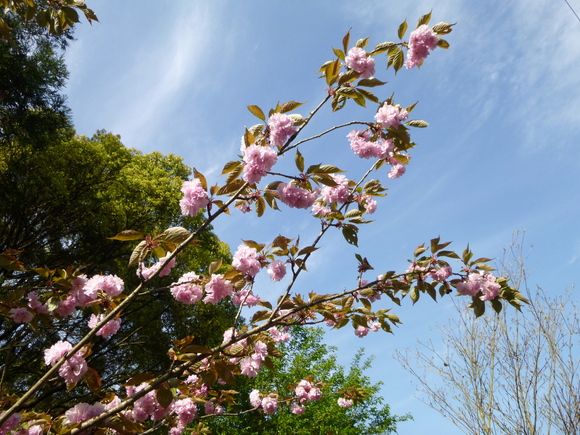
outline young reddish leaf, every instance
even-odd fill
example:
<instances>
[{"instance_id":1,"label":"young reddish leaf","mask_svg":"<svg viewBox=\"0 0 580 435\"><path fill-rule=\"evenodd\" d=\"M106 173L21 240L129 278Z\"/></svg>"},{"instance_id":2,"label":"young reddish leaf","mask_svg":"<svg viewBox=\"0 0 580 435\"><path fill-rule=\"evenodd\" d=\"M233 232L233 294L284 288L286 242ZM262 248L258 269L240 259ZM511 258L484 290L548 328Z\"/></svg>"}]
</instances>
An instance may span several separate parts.
<instances>
[{"instance_id":1,"label":"young reddish leaf","mask_svg":"<svg viewBox=\"0 0 580 435\"><path fill-rule=\"evenodd\" d=\"M294 101L290 101L285 103L284 103L280 106L279 111L281 113L286 113L294 110L299 107L306 103L301 103Z\"/></svg>"},{"instance_id":2,"label":"young reddish leaf","mask_svg":"<svg viewBox=\"0 0 580 435\"><path fill-rule=\"evenodd\" d=\"M215 273L216 272L221 268L222 264L222 260L221 259L210 263L208 270L208 272L210 275Z\"/></svg>"},{"instance_id":3,"label":"young reddish leaf","mask_svg":"<svg viewBox=\"0 0 580 435\"><path fill-rule=\"evenodd\" d=\"M156 390L156 397L159 404L164 408L169 408L173 400L173 394L170 389L166 386L163 386Z\"/></svg>"},{"instance_id":4,"label":"young reddish leaf","mask_svg":"<svg viewBox=\"0 0 580 435\"><path fill-rule=\"evenodd\" d=\"M350 43L350 29L345 35L342 40L343 48L344 53L346 53L348 51L348 47Z\"/></svg>"},{"instance_id":5,"label":"young reddish leaf","mask_svg":"<svg viewBox=\"0 0 580 435\"><path fill-rule=\"evenodd\" d=\"M141 373L135 376L134 376L127 381L124 385L125 386L132 386L139 385L144 382L147 382L155 377L153 375L149 373Z\"/></svg>"},{"instance_id":6,"label":"young reddish leaf","mask_svg":"<svg viewBox=\"0 0 580 435\"><path fill-rule=\"evenodd\" d=\"M88 369L84 376L84 378L86 381L89 388L94 394L98 394L100 390L101 386L101 379L98 373L94 368L88 367Z\"/></svg>"},{"instance_id":7,"label":"young reddish leaf","mask_svg":"<svg viewBox=\"0 0 580 435\"><path fill-rule=\"evenodd\" d=\"M207 190L207 183L206 179L203 174L199 172L194 168L193 170L194 172L194 177L198 179L205 190Z\"/></svg>"}]
</instances>

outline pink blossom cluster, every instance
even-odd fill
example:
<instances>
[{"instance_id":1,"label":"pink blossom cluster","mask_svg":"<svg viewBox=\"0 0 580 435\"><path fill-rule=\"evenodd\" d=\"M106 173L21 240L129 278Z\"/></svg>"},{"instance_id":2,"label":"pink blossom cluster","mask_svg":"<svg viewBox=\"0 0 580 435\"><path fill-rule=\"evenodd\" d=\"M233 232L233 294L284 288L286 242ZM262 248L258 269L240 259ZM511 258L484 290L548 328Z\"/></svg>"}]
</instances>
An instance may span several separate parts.
<instances>
[{"instance_id":1,"label":"pink blossom cluster","mask_svg":"<svg viewBox=\"0 0 580 435\"><path fill-rule=\"evenodd\" d=\"M250 394L250 402L254 408L262 408L265 414L274 414L278 409L278 399L277 395L273 394L262 396L258 390L254 389Z\"/></svg>"},{"instance_id":2,"label":"pink blossom cluster","mask_svg":"<svg viewBox=\"0 0 580 435\"><path fill-rule=\"evenodd\" d=\"M408 46L407 59L405 63L406 68L409 69L421 65L428 56L430 51L434 50L436 47L439 39L436 33L425 24L420 26L412 32L411 32Z\"/></svg>"},{"instance_id":3,"label":"pink blossom cluster","mask_svg":"<svg viewBox=\"0 0 580 435\"><path fill-rule=\"evenodd\" d=\"M467 282L459 282L456 287L458 292L464 295L475 296L480 292L483 294L479 297L483 301L488 301L498 297L501 286L498 284L494 275L486 271L482 272L475 272L469 274Z\"/></svg>"},{"instance_id":4,"label":"pink blossom cluster","mask_svg":"<svg viewBox=\"0 0 580 435\"><path fill-rule=\"evenodd\" d=\"M259 301L258 297L254 295L251 289L243 289L233 294L232 302L236 305L241 305L245 306L252 307L257 305Z\"/></svg>"},{"instance_id":5,"label":"pink blossom cluster","mask_svg":"<svg viewBox=\"0 0 580 435\"><path fill-rule=\"evenodd\" d=\"M192 272L184 274L184 275L178 279L177 285L173 286L170 291L174 298L178 301L187 304L194 304L201 300L203 294L203 290L200 285L195 283L199 280L199 276Z\"/></svg>"},{"instance_id":6,"label":"pink blossom cluster","mask_svg":"<svg viewBox=\"0 0 580 435\"><path fill-rule=\"evenodd\" d=\"M290 340L291 336L288 331L288 327L285 327L280 330L279 329L275 327L271 327L268 331L273 340L277 343L282 342L286 342Z\"/></svg>"},{"instance_id":7,"label":"pink blossom cluster","mask_svg":"<svg viewBox=\"0 0 580 435\"><path fill-rule=\"evenodd\" d=\"M125 287L121 279L113 275L102 277L95 277L91 282L85 275L81 275L72 279L71 283L72 285L70 292L64 300L59 301L57 306L50 314L59 316L64 318L76 312L76 307L81 306L86 306L95 301L99 288L111 295L115 295ZM18 323L28 323L33 320L34 314L49 314L47 304L43 304L39 299L38 295L35 291L31 291L27 295L29 311L23 307L11 309L11 317ZM85 289L86 283L89 283L89 287Z\"/></svg>"},{"instance_id":8,"label":"pink blossom cluster","mask_svg":"<svg viewBox=\"0 0 580 435\"><path fill-rule=\"evenodd\" d=\"M261 264L257 257L258 255L256 248L251 247L245 244L241 244L238 248L235 254L232 262L232 266L238 270L252 277L258 274L261 268Z\"/></svg>"},{"instance_id":9,"label":"pink blossom cluster","mask_svg":"<svg viewBox=\"0 0 580 435\"><path fill-rule=\"evenodd\" d=\"M144 280L148 280L151 276L161 268L161 266L166 260L168 256L160 258L156 263L149 267L144 267L142 262L136 272L138 277L142 276ZM171 272L171 270L175 267L176 261L175 256L162 268L158 275L159 277L168 276Z\"/></svg>"},{"instance_id":10,"label":"pink blossom cluster","mask_svg":"<svg viewBox=\"0 0 580 435\"><path fill-rule=\"evenodd\" d=\"M16 428L20 422L21 418L21 414L17 413L13 413L0 427L0 435L5 435L16 429ZM4 413L0 414L0 415L4 416Z\"/></svg>"},{"instance_id":11,"label":"pink blossom cluster","mask_svg":"<svg viewBox=\"0 0 580 435\"><path fill-rule=\"evenodd\" d=\"M106 410L104 405L99 402L97 402L92 405L82 402L77 404L73 407L66 411L65 415L66 419L66 424L76 424L84 422L89 420L94 417L98 416Z\"/></svg>"},{"instance_id":12,"label":"pink blossom cluster","mask_svg":"<svg viewBox=\"0 0 580 435\"><path fill-rule=\"evenodd\" d=\"M252 355L244 357L240 362L241 373L251 378L256 377L259 371L262 367L262 363L268 355L267 345L261 341L257 341L254 345L254 352Z\"/></svg>"},{"instance_id":13,"label":"pink blossom cluster","mask_svg":"<svg viewBox=\"0 0 580 435\"><path fill-rule=\"evenodd\" d=\"M10 310L11 315L9 316L17 323L27 323L31 322L34 317L34 314L30 312L27 308L14 308Z\"/></svg>"},{"instance_id":14,"label":"pink blossom cluster","mask_svg":"<svg viewBox=\"0 0 580 435\"><path fill-rule=\"evenodd\" d=\"M133 406L133 410L126 415L136 421L144 421L149 418L154 421L161 419L168 415L172 408L171 404L168 408L163 408L159 403L157 399L155 390L153 390L136 400ZM143 383L138 386L126 386L127 396L130 397L147 386L147 383Z\"/></svg>"},{"instance_id":15,"label":"pink blossom cluster","mask_svg":"<svg viewBox=\"0 0 580 435\"><path fill-rule=\"evenodd\" d=\"M397 162L392 164L392 169L389 171L388 176L389 178L394 179L401 177L406 171L406 165L400 162L396 161Z\"/></svg>"},{"instance_id":16,"label":"pink blossom cluster","mask_svg":"<svg viewBox=\"0 0 580 435\"><path fill-rule=\"evenodd\" d=\"M433 280L438 281L444 281L448 279L451 275L452 273L452 268L449 266L443 266L439 268L430 272L429 275Z\"/></svg>"},{"instance_id":17,"label":"pink blossom cluster","mask_svg":"<svg viewBox=\"0 0 580 435\"><path fill-rule=\"evenodd\" d=\"M402 122L408 118L408 112L404 109L397 105L383 104L379 109L375 115L375 120L381 124L382 129L387 129L392 127L397 128Z\"/></svg>"},{"instance_id":18,"label":"pink blossom cluster","mask_svg":"<svg viewBox=\"0 0 580 435\"><path fill-rule=\"evenodd\" d=\"M362 75L360 77L364 79L373 76L375 72L375 60L367 54L367 52L361 48L357 47L352 47L349 51L345 59L345 63L347 67Z\"/></svg>"},{"instance_id":19,"label":"pink blossom cluster","mask_svg":"<svg viewBox=\"0 0 580 435\"><path fill-rule=\"evenodd\" d=\"M331 211L331 209L325 206L323 202L322 202L318 200L313 204L312 209L312 213L316 216L322 218L329 214Z\"/></svg>"},{"instance_id":20,"label":"pink blossom cluster","mask_svg":"<svg viewBox=\"0 0 580 435\"><path fill-rule=\"evenodd\" d=\"M371 133L367 130L352 130L347 136L350 142L351 148L358 157L367 159L374 158L384 159L394 150L394 143L389 139L387 140L380 138L375 141L371 141Z\"/></svg>"},{"instance_id":21,"label":"pink blossom cluster","mask_svg":"<svg viewBox=\"0 0 580 435\"><path fill-rule=\"evenodd\" d=\"M181 190L184 195L180 201L180 205L183 216L196 216L200 210L206 207L209 203L209 199L207 193L199 179L195 178L190 181L184 181L182 185Z\"/></svg>"},{"instance_id":22,"label":"pink blossom cluster","mask_svg":"<svg viewBox=\"0 0 580 435\"><path fill-rule=\"evenodd\" d=\"M96 334L105 338L106 338L117 333L121 325L121 318L114 318L105 324ZM91 316L88 322L88 327L92 329L93 328L104 319L105 315L100 313L97 317L95 314L91 314Z\"/></svg>"},{"instance_id":23,"label":"pink blossom cluster","mask_svg":"<svg viewBox=\"0 0 580 435\"><path fill-rule=\"evenodd\" d=\"M281 201L285 204L292 208L307 209L311 207L318 196L318 190L310 191L297 186L293 181L288 183L282 183L278 185L277 190Z\"/></svg>"},{"instance_id":24,"label":"pink blossom cluster","mask_svg":"<svg viewBox=\"0 0 580 435\"><path fill-rule=\"evenodd\" d=\"M267 271L272 281L277 282L283 279L286 274L286 267L285 263L280 260L272 261L268 267Z\"/></svg>"},{"instance_id":25,"label":"pink blossom cluster","mask_svg":"<svg viewBox=\"0 0 580 435\"><path fill-rule=\"evenodd\" d=\"M335 186L325 186L321 191L321 196L324 201L328 204L335 203L344 203L348 201L350 194L350 189L348 185L349 181L344 175L338 175L332 174L331 176L333 180L337 183Z\"/></svg>"},{"instance_id":26,"label":"pink blossom cluster","mask_svg":"<svg viewBox=\"0 0 580 435\"><path fill-rule=\"evenodd\" d=\"M206 295L202 302L208 303L212 303L214 304L220 301L226 297L233 295L233 287L229 281L223 279L223 275L213 274L212 275L209 282L205 285L205 289Z\"/></svg>"},{"instance_id":27,"label":"pink blossom cluster","mask_svg":"<svg viewBox=\"0 0 580 435\"><path fill-rule=\"evenodd\" d=\"M282 147L286 143L287 139L295 133L297 129L292 118L286 114L274 113L268 118L269 137L270 145L277 147Z\"/></svg>"},{"instance_id":28,"label":"pink blossom cluster","mask_svg":"<svg viewBox=\"0 0 580 435\"><path fill-rule=\"evenodd\" d=\"M376 332L380 330L381 326L379 322L373 322L370 327L367 327L360 325L354 330L355 335L359 337L360 338L365 337L371 331Z\"/></svg>"},{"instance_id":29,"label":"pink blossom cluster","mask_svg":"<svg viewBox=\"0 0 580 435\"><path fill-rule=\"evenodd\" d=\"M214 404L215 403L211 401L207 401L204 405L204 409L206 414L209 415L220 415L224 413L225 412L225 408L223 406Z\"/></svg>"},{"instance_id":30,"label":"pink blossom cluster","mask_svg":"<svg viewBox=\"0 0 580 435\"><path fill-rule=\"evenodd\" d=\"M319 400L322 396L322 392L319 388L315 387L312 383L304 379L299 382L295 388L295 395L301 404L312 401Z\"/></svg>"},{"instance_id":31,"label":"pink blossom cluster","mask_svg":"<svg viewBox=\"0 0 580 435\"><path fill-rule=\"evenodd\" d=\"M353 405L353 401L350 399L340 397L337 401L338 405L339 406L343 408L348 408L352 406Z\"/></svg>"},{"instance_id":32,"label":"pink blossom cluster","mask_svg":"<svg viewBox=\"0 0 580 435\"><path fill-rule=\"evenodd\" d=\"M110 297L115 297L122 293L124 289L124 283L122 279L115 275L96 275L86 281L83 288L86 297L95 300L100 292L104 292Z\"/></svg>"},{"instance_id":33,"label":"pink blossom cluster","mask_svg":"<svg viewBox=\"0 0 580 435\"><path fill-rule=\"evenodd\" d=\"M357 198L357 202L358 202L364 206L366 214L372 214L376 211L377 205L376 199L375 201L372 196L368 195L362 195Z\"/></svg>"},{"instance_id":34,"label":"pink blossom cluster","mask_svg":"<svg viewBox=\"0 0 580 435\"><path fill-rule=\"evenodd\" d=\"M275 150L268 146L263 146L252 144L250 146L241 148L244 160L246 163L243 170L243 180L251 184L258 183L271 169L276 163L278 159L278 156Z\"/></svg>"},{"instance_id":35,"label":"pink blossom cluster","mask_svg":"<svg viewBox=\"0 0 580 435\"><path fill-rule=\"evenodd\" d=\"M79 381L88 370L87 364L83 357L82 352L78 351L62 364L59 369L59 374L66 382L71 384ZM64 355L72 349L72 345L67 341L59 341L45 351L44 358L46 365L54 366Z\"/></svg>"},{"instance_id":36,"label":"pink blossom cluster","mask_svg":"<svg viewBox=\"0 0 580 435\"><path fill-rule=\"evenodd\" d=\"M177 417L177 426L170 429L170 435L180 435L185 429L186 425L192 422L196 416L197 410L196 404L189 398L184 398L174 402L172 409Z\"/></svg>"}]
</instances>

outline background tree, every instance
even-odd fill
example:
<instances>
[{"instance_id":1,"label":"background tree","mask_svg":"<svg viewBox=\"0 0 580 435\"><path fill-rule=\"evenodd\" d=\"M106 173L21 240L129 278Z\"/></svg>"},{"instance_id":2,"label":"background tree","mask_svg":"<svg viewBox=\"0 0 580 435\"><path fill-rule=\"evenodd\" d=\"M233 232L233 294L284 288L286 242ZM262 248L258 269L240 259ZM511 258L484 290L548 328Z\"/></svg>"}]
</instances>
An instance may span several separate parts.
<instances>
[{"instance_id":1,"label":"background tree","mask_svg":"<svg viewBox=\"0 0 580 435\"><path fill-rule=\"evenodd\" d=\"M20 250L19 259L28 266L49 270L65 269L73 264L80 272L91 275L115 271L131 287L140 283L134 267L127 267L132 248L128 244L108 239L121 231L130 228L154 235L163 228L178 226L194 227L200 225L201 217L184 217L179 209L180 187L193 171L179 157L155 152L146 154L125 147L118 136L102 131L98 132L91 138L75 135L62 91L68 74L62 56L67 36L49 35L33 22L23 23L9 15L12 31L12 43L0 41L0 252L10 249ZM98 339L90 363L100 371L103 385L110 385L138 370L159 371L171 364L165 351L172 345L172 340L193 333L200 339L217 345L224 329L232 326L235 313L232 304L186 306L164 293L151 294L138 301L128 314L118 335L109 340ZM4 393L24 391L42 370L42 350L50 343L63 338L63 330L71 340L88 331L86 315L64 316L54 325L41 316L35 324L36 332L3 316L0 320L0 368ZM210 261L221 259L227 264L230 258L229 248L209 230L201 235L195 245L180 255L179 264L161 283L169 284L186 271L205 272ZM5 304L0 308L7 314L10 303L50 280L49 275L42 276L31 269L19 270L0 269L0 295ZM43 298L49 298L54 308L66 298L67 292L56 287ZM54 400L47 402L47 409L66 409L68 403L57 393ZM47 385L37 400L55 389L65 390L62 384ZM79 389L80 396L89 394L87 389Z\"/></svg>"},{"instance_id":2,"label":"background tree","mask_svg":"<svg viewBox=\"0 0 580 435\"><path fill-rule=\"evenodd\" d=\"M62 35L47 35L45 31L33 22L25 24L14 16L1 11L0 18L12 27L12 38L11 43L0 39L0 144L4 151L18 145L11 142L15 140L30 145L35 148L43 145L70 124L70 111L66 105L66 98L62 93L68 74L63 57L64 50L71 35L70 31Z\"/></svg>"},{"instance_id":3,"label":"background tree","mask_svg":"<svg viewBox=\"0 0 580 435\"><path fill-rule=\"evenodd\" d=\"M539 287L524 312L506 310L497 315L493 313L476 319L469 315L462 304L457 305L459 318L440 328L446 347L443 351L431 342L422 342L416 353L399 353L398 358L402 365L420 381L420 391L426 394L426 403L451 421L467 434L482 435L514 433L531 435L551 433L571 435L580 433L580 355L577 350L580 334L580 319L577 305L571 291L554 296ZM512 281L527 291L525 262L520 243L514 243L503 264Z\"/></svg>"},{"instance_id":4,"label":"background tree","mask_svg":"<svg viewBox=\"0 0 580 435\"><path fill-rule=\"evenodd\" d=\"M237 407L228 407L232 412L225 417L213 419L209 422L209 428L216 434L231 433L252 435L256 433L278 435L318 434L323 435L341 434L354 435L364 435L385 434L395 432L398 423L411 419L409 414L403 416L391 415L389 407L378 394L382 383L372 384L370 378L363 373L370 368L372 358L364 360L364 348L359 351L347 372L337 361L336 348L323 343L324 332L321 328L305 327L291 330L292 339L279 348L282 359L274 359L274 369L261 371L256 378L239 377L235 388L239 393ZM242 413L252 407L249 401L249 394L254 389L261 391L276 391L281 395L293 395L293 386L303 379L305 367L311 377L320 383L323 395L320 400L308 403L303 414L277 413L268 416L258 411ZM364 402L356 404L349 408L340 407L336 401L349 388L361 388L368 393L368 398ZM237 411L241 414L231 417Z\"/></svg>"}]
</instances>

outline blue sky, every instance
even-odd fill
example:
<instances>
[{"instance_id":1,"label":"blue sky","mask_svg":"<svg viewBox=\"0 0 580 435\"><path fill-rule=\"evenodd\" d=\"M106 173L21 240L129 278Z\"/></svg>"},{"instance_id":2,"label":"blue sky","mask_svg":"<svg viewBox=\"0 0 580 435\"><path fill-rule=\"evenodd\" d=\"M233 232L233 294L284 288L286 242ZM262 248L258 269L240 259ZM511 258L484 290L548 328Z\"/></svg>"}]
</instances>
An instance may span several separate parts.
<instances>
[{"instance_id":1,"label":"blue sky","mask_svg":"<svg viewBox=\"0 0 580 435\"><path fill-rule=\"evenodd\" d=\"M412 116L429 121L430 128L412 131L416 146L409 169L402 179L388 181L389 196L381 201L373 224L361 229L359 250L346 245L337 234L326 239L300 283L299 291L333 292L352 285L356 274L355 251L366 256L377 271L405 268L414 248L434 237L454 241L455 249L462 250L468 242L477 255L500 258L516 230L526 230L526 242L534 246L528 261L531 282L557 293L576 283L580 260L579 200L580 172L580 23L563 0L533 1L526 0L474 2L454 0L399 2L384 0L285 2L272 1L168 2L103 0L92 5L101 23L80 25L66 56L71 75L67 90L78 134L92 135L98 128L120 134L124 145L148 151L179 154L215 183L225 161L236 159L243 128L257 123L245 106L255 103L266 110L280 101L308 101L297 111L305 115L324 97L325 84L315 73L332 55L331 47L339 47L344 34L350 28L353 40L370 36L370 45L396 39L396 28L406 17L412 28L419 17L433 9L432 24L442 21L458 23L448 38L451 50L436 49L420 70L385 71L386 57L377 57L377 77L390 83L375 91L382 100L394 93L402 107L420 101ZM436 326L455 314L449 301L434 302L425 298L412 308L409 302L394 310L404 323L393 335L376 333L358 340L348 328L327 334L328 342L340 348L342 362L347 365L359 346L375 357L372 379L384 381L383 395L396 414L411 412L416 420L400 425L400 435L459 434L457 429L415 397L415 385L392 356L395 350L415 346L417 338L437 337ZM313 217L269 211L263 219L236 213L216 224L216 233L235 250L242 238L266 243L279 233L309 241L319 229ZM364 163L353 156L346 139L347 130L341 130L301 149L308 163L329 163L352 168L352 177L364 170ZM306 133L311 135L347 120L371 120L376 108L365 110L353 106L334 115L325 109ZM263 297L276 297L283 289L263 279L257 292ZM579 12L580 0L568 1Z\"/></svg>"}]
</instances>

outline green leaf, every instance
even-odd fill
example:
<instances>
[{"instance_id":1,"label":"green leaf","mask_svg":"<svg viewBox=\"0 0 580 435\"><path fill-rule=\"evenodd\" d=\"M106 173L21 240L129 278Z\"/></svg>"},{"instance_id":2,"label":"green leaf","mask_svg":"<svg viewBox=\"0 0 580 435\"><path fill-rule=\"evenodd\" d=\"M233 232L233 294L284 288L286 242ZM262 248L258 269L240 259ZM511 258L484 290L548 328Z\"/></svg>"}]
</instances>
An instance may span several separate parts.
<instances>
[{"instance_id":1,"label":"green leaf","mask_svg":"<svg viewBox=\"0 0 580 435\"><path fill-rule=\"evenodd\" d=\"M363 49L367 46L369 38L368 37L366 38L357 40L356 47Z\"/></svg>"},{"instance_id":2,"label":"green leaf","mask_svg":"<svg viewBox=\"0 0 580 435\"><path fill-rule=\"evenodd\" d=\"M301 103L294 101L290 101L285 103L280 106L280 113L286 113L292 111L306 103Z\"/></svg>"},{"instance_id":3,"label":"green leaf","mask_svg":"<svg viewBox=\"0 0 580 435\"><path fill-rule=\"evenodd\" d=\"M299 151L297 148L295 158L295 163L298 170L302 173L304 172L304 159L302 155Z\"/></svg>"},{"instance_id":4,"label":"green leaf","mask_svg":"<svg viewBox=\"0 0 580 435\"><path fill-rule=\"evenodd\" d=\"M350 98L354 98L357 96L357 92L354 88L350 87L342 87L344 88L340 88L337 92L337 94L342 95L343 95Z\"/></svg>"},{"instance_id":5,"label":"green leaf","mask_svg":"<svg viewBox=\"0 0 580 435\"><path fill-rule=\"evenodd\" d=\"M416 258L418 257L426 251L427 249L424 245L424 244L417 247L414 252L414 257Z\"/></svg>"},{"instance_id":6,"label":"green leaf","mask_svg":"<svg viewBox=\"0 0 580 435\"><path fill-rule=\"evenodd\" d=\"M130 260L128 264L130 266L143 260L147 254L147 243L144 239L136 246L131 255Z\"/></svg>"},{"instance_id":7,"label":"green leaf","mask_svg":"<svg viewBox=\"0 0 580 435\"><path fill-rule=\"evenodd\" d=\"M365 89L358 89L358 92L362 95L367 99L373 102L378 103L379 103L379 99L371 92Z\"/></svg>"},{"instance_id":8,"label":"green leaf","mask_svg":"<svg viewBox=\"0 0 580 435\"><path fill-rule=\"evenodd\" d=\"M402 40L407 30L408 26L406 19L403 23L401 23L398 29L398 38Z\"/></svg>"},{"instance_id":9,"label":"green leaf","mask_svg":"<svg viewBox=\"0 0 580 435\"><path fill-rule=\"evenodd\" d=\"M354 70L350 69L344 74L340 76L338 83L340 85L342 85L346 83L352 82L359 78L361 74L357 72ZM343 89L353 89L351 88L340 88Z\"/></svg>"},{"instance_id":10,"label":"green leaf","mask_svg":"<svg viewBox=\"0 0 580 435\"><path fill-rule=\"evenodd\" d=\"M451 24L445 22L441 22L435 25L434 25L432 29L437 35L441 35L448 34L453 30L452 27L457 23Z\"/></svg>"},{"instance_id":11,"label":"green leaf","mask_svg":"<svg viewBox=\"0 0 580 435\"><path fill-rule=\"evenodd\" d=\"M322 175L312 175L312 180L318 183L322 184L326 186L333 187L337 186L337 184L333 179L328 176Z\"/></svg>"},{"instance_id":12,"label":"green leaf","mask_svg":"<svg viewBox=\"0 0 580 435\"><path fill-rule=\"evenodd\" d=\"M345 59L345 53L341 50L334 48L333 47L333 51L336 56L341 60L344 61Z\"/></svg>"},{"instance_id":13,"label":"green leaf","mask_svg":"<svg viewBox=\"0 0 580 435\"><path fill-rule=\"evenodd\" d=\"M418 287L417 288L416 286L412 288L409 295L414 305L420 298L420 293Z\"/></svg>"},{"instance_id":14,"label":"green leaf","mask_svg":"<svg viewBox=\"0 0 580 435\"><path fill-rule=\"evenodd\" d=\"M266 206L264 198L260 196L257 199L255 202L255 209L258 217L260 217L264 214Z\"/></svg>"},{"instance_id":15,"label":"green leaf","mask_svg":"<svg viewBox=\"0 0 580 435\"><path fill-rule=\"evenodd\" d=\"M217 195L224 195L232 193L237 191L246 183L242 180L235 180L223 186L218 190Z\"/></svg>"},{"instance_id":16,"label":"green leaf","mask_svg":"<svg viewBox=\"0 0 580 435\"><path fill-rule=\"evenodd\" d=\"M404 61L404 56L403 52L400 48L396 47L396 51L395 49L388 57L387 68L391 66L395 69L395 73L396 72L402 68Z\"/></svg>"},{"instance_id":17,"label":"green leaf","mask_svg":"<svg viewBox=\"0 0 580 435\"><path fill-rule=\"evenodd\" d=\"M500 300L498 299L492 299L491 302L492 307L497 314L499 314L501 311L503 307L503 306Z\"/></svg>"},{"instance_id":18,"label":"green leaf","mask_svg":"<svg viewBox=\"0 0 580 435\"><path fill-rule=\"evenodd\" d=\"M161 241L165 241L174 243L179 244L185 241L191 234L187 229L180 227L173 227L166 230L161 234L156 237L155 236L155 240Z\"/></svg>"},{"instance_id":19,"label":"green leaf","mask_svg":"<svg viewBox=\"0 0 580 435\"><path fill-rule=\"evenodd\" d=\"M344 216L345 219L347 219L361 216L363 213L363 212L357 209L351 209L353 210L349 210Z\"/></svg>"},{"instance_id":20,"label":"green leaf","mask_svg":"<svg viewBox=\"0 0 580 435\"><path fill-rule=\"evenodd\" d=\"M411 120L405 123L406 127L407 126L419 128L424 128L428 126L429 125L426 121L422 120Z\"/></svg>"},{"instance_id":21,"label":"green leaf","mask_svg":"<svg viewBox=\"0 0 580 435\"><path fill-rule=\"evenodd\" d=\"M114 240L118 240L125 241L143 239L146 237L140 232L135 230L124 230L115 236L107 239Z\"/></svg>"},{"instance_id":22,"label":"green leaf","mask_svg":"<svg viewBox=\"0 0 580 435\"><path fill-rule=\"evenodd\" d=\"M71 24L79 22L79 16L76 10L72 8L68 7L62 7L62 11L66 17L67 21Z\"/></svg>"},{"instance_id":23,"label":"green leaf","mask_svg":"<svg viewBox=\"0 0 580 435\"><path fill-rule=\"evenodd\" d=\"M328 174L346 172L341 170L337 167L332 165L322 165L317 168L316 172L319 173Z\"/></svg>"},{"instance_id":24,"label":"green leaf","mask_svg":"<svg viewBox=\"0 0 580 435\"><path fill-rule=\"evenodd\" d=\"M450 44L445 40L440 38L437 42L437 46L444 49L448 49L450 46Z\"/></svg>"},{"instance_id":25,"label":"green leaf","mask_svg":"<svg viewBox=\"0 0 580 435\"><path fill-rule=\"evenodd\" d=\"M386 51L390 48L396 45L394 42L384 42L376 45L374 49L371 53L371 55L376 55L382 53Z\"/></svg>"},{"instance_id":26,"label":"green leaf","mask_svg":"<svg viewBox=\"0 0 580 435\"><path fill-rule=\"evenodd\" d=\"M381 86L387 83L373 77L366 79L361 79L357 84L357 86L372 87Z\"/></svg>"},{"instance_id":27,"label":"green leaf","mask_svg":"<svg viewBox=\"0 0 580 435\"><path fill-rule=\"evenodd\" d=\"M255 105L248 105L247 107L250 112L255 116L260 119L260 120L265 121L266 119L265 115L259 106Z\"/></svg>"},{"instance_id":28,"label":"green leaf","mask_svg":"<svg viewBox=\"0 0 580 435\"><path fill-rule=\"evenodd\" d=\"M226 163L222 171L221 175L232 172L233 171L241 165L241 162L239 161L231 161L227 163Z\"/></svg>"},{"instance_id":29,"label":"green leaf","mask_svg":"<svg viewBox=\"0 0 580 435\"><path fill-rule=\"evenodd\" d=\"M297 255L300 256L304 255L309 254L319 249L319 248L311 246L310 246L303 248L299 251Z\"/></svg>"},{"instance_id":30,"label":"green leaf","mask_svg":"<svg viewBox=\"0 0 580 435\"><path fill-rule=\"evenodd\" d=\"M350 244L358 247L358 229L355 225L343 225L342 230L343 235L346 241Z\"/></svg>"},{"instance_id":31,"label":"green leaf","mask_svg":"<svg viewBox=\"0 0 580 435\"><path fill-rule=\"evenodd\" d=\"M432 12L431 10L429 13L419 18L416 28L420 27L422 25L428 25L430 21Z\"/></svg>"}]
</instances>

